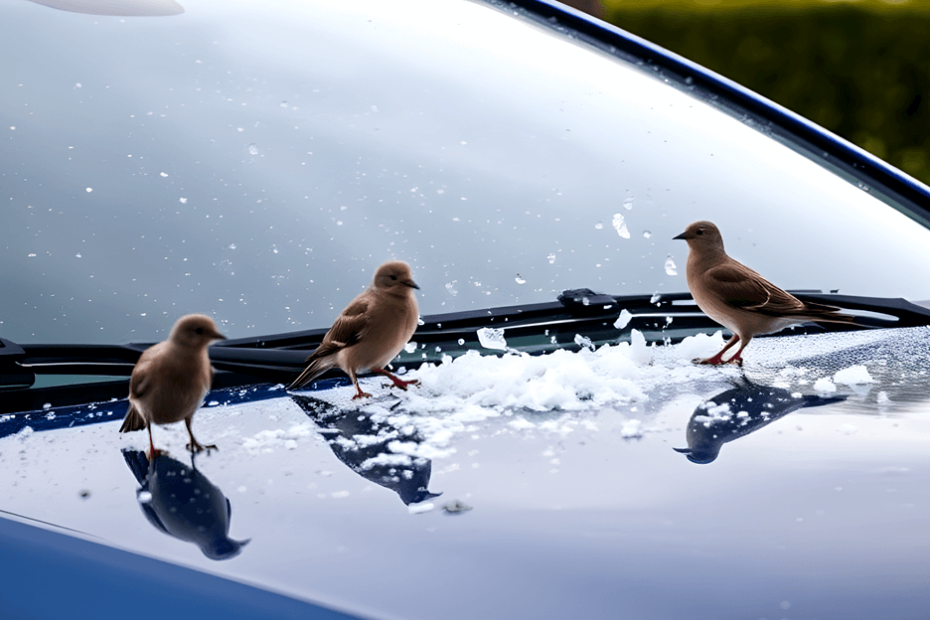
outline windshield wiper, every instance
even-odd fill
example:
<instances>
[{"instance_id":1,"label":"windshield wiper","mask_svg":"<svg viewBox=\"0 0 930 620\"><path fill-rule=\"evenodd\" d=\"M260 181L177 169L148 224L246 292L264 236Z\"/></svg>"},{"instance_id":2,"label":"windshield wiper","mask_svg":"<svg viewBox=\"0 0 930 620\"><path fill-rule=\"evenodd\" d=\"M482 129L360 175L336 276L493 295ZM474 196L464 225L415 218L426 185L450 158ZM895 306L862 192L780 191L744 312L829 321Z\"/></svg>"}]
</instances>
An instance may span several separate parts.
<instances>
[{"instance_id":1,"label":"windshield wiper","mask_svg":"<svg viewBox=\"0 0 930 620\"><path fill-rule=\"evenodd\" d=\"M477 332L483 328L503 329L508 348L533 354L580 347L628 340L633 329L640 331L648 341L670 343L721 327L701 312L687 292L620 296L595 293L586 288L564 291L557 301L424 316L414 335L415 350L401 352L394 366L415 365L424 362L439 363L446 354L456 358L471 349L492 352L482 346ZM139 355L154 342L122 345L19 345L0 338L0 384L15 390L5 390L0 413L41 407L44 399L57 405L89 402L88 389L97 401L127 396L127 380L22 390L32 384L36 374L90 375L128 378ZM253 384L258 381L287 382L303 369L306 358L328 332L326 328L223 341L210 347L209 356L218 373L213 387L219 388ZM791 291L798 299L837 306L855 314L860 325L828 324L804 324L787 333L796 334L876 328L930 326L930 309L899 299L861 297L806 291ZM629 322L621 328L613 327L622 309L631 315Z\"/></svg>"}]
</instances>

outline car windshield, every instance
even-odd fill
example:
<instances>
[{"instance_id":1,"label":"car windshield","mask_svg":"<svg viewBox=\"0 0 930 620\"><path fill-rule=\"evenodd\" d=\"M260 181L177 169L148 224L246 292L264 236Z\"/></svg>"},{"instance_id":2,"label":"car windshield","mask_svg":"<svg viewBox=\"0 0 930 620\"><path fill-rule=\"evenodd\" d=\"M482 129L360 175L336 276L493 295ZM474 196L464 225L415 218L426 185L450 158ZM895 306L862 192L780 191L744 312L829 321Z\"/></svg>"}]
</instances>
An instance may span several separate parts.
<instances>
[{"instance_id":1,"label":"car windshield","mask_svg":"<svg viewBox=\"0 0 930 620\"><path fill-rule=\"evenodd\" d=\"M829 159L773 138L767 126L717 104L690 84L592 46L560 28L499 5L451 0L387 3L378 0L256 3L196 1L178 15L155 17L101 17L19 2L5 5L1 42L7 77L1 92L6 138L2 153L4 293L0 302L0 334L14 342L106 343L160 341L179 314L196 311L216 317L225 333L238 337L326 327L385 259L408 260L421 287L420 313L430 314L553 300L562 289L587 287L613 295L684 291L685 243L671 239L693 220L710 219L720 226L729 252L785 288L930 300L930 284L910 269L928 259L930 232L905 214L909 209L856 180L835 175ZM49 4L91 11L93 2L57 2Z\"/></svg>"},{"instance_id":2,"label":"car windshield","mask_svg":"<svg viewBox=\"0 0 930 620\"><path fill-rule=\"evenodd\" d=\"M683 62L675 73L631 53L635 40L621 52L548 3L447 0L263 0L13 0L0 4L0 83L3 289L0 304L0 443L0 524L12 519L372 618L783 618L922 617L926 615L929 355L925 309L894 301L901 310L923 315L901 328L753 339L744 368L692 364L722 348L724 333L690 302L685 275L686 243L675 239L694 220L717 223L729 253L785 289L930 301L930 283L917 269L930 263L926 189L914 183L909 193L841 157L843 142L810 141L724 97L718 80ZM372 398L357 401L345 377L325 376L298 392L284 389L341 310L390 258L410 263L423 322L393 368L419 385L402 391L371 375L360 379ZM185 424L154 425L154 443L164 454L148 459L146 432L116 432L127 411L128 376L145 345L79 346L161 341L179 315L207 313L230 340L211 347L214 387L192 419L198 438L220 450L190 456ZM31 370L60 363L55 372L123 374L122 380L28 388ZM31 612L52 597L9 587ZM89 603L117 589L102 580L81 592Z\"/></svg>"}]
</instances>

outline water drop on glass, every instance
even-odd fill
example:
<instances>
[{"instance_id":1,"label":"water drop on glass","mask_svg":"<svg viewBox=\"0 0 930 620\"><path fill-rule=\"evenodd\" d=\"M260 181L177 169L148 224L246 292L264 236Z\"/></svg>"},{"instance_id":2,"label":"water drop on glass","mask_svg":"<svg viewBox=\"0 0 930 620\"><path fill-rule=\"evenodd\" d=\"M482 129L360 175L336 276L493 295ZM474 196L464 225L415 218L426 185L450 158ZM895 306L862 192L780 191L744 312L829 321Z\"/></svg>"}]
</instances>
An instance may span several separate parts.
<instances>
[{"instance_id":1,"label":"water drop on glass","mask_svg":"<svg viewBox=\"0 0 930 620\"><path fill-rule=\"evenodd\" d=\"M595 225L595 229L600 230L604 227L603 226L602 222L597 222Z\"/></svg>"},{"instance_id":2,"label":"water drop on glass","mask_svg":"<svg viewBox=\"0 0 930 620\"><path fill-rule=\"evenodd\" d=\"M549 263L552 264L555 262L556 258L555 254L551 253L547 256L547 258Z\"/></svg>"},{"instance_id":3,"label":"water drop on glass","mask_svg":"<svg viewBox=\"0 0 930 620\"><path fill-rule=\"evenodd\" d=\"M520 274L517 274L515 278L515 282L519 284L525 284L526 282L526 280L521 277Z\"/></svg>"},{"instance_id":4,"label":"water drop on glass","mask_svg":"<svg viewBox=\"0 0 930 620\"><path fill-rule=\"evenodd\" d=\"M647 239L651 238L652 234L650 231L647 230L643 232L643 237Z\"/></svg>"},{"instance_id":5,"label":"water drop on glass","mask_svg":"<svg viewBox=\"0 0 930 620\"><path fill-rule=\"evenodd\" d=\"M253 143L248 146L248 150L251 155L257 155L259 151L257 145Z\"/></svg>"},{"instance_id":6,"label":"water drop on glass","mask_svg":"<svg viewBox=\"0 0 930 620\"><path fill-rule=\"evenodd\" d=\"M677 275L677 267L671 255L668 255L664 265L666 274L672 276Z\"/></svg>"}]
</instances>

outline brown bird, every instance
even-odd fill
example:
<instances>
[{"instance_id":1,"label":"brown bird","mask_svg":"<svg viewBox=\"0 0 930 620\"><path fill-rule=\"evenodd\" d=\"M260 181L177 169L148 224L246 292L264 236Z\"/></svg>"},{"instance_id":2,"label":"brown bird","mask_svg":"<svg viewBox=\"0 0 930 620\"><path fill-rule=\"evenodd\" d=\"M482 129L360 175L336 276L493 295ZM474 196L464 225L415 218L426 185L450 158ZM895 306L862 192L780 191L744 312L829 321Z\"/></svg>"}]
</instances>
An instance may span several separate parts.
<instances>
[{"instance_id":1,"label":"brown bird","mask_svg":"<svg viewBox=\"0 0 930 620\"><path fill-rule=\"evenodd\" d=\"M402 350L416 329L418 321L418 306L413 290L420 288L412 279L409 265L401 261L389 261L379 267L370 286L356 297L341 313L323 339L322 343L307 359L308 365L287 389L295 389L307 384L331 368L338 367L350 377L358 392L353 399L371 396L359 387L357 373L367 370L388 376L396 387L406 390L407 386L418 382L401 380L385 369L386 365Z\"/></svg>"},{"instance_id":2,"label":"brown bird","mask_svg":"<svg viewBox=\"0 0 930 620\"><path fill-rule=\"evenodd\" d=\"M191 441L186 447L193 453L218 448L214 445L203 446L194 438L191 428L192 417L202 403L211 386L214 372L209 360L207 348L212 341L226 338L218 332L214 320L204 315L192 314L181 317L175 324L167 340L151 347L142 353L133 370L130 381L129 408L119 432L126 432L147 429L150 441L150 460L160 453L153 446L151 424L163 425L184 420Z\"/></svg>"},{"instance_id":3,"label":"brown bird","mask_svg":"<svg viewBox=\"0 0 930 620\"><path fill-rule=\"evenodd\" d=\"M727 255L719 229L710 221L698 221L689 225L685 232L673 238L687 240L689 251L686 271L688 287L699 308L713 320L728 328L734 334L720 352L712 357L694 362L705 364L723 364L723 354L739 341L741 346L727 362L742 364L741 353L754 336L777 332L791 325L806 322L830 322L855 324L855 317L839 313L839 307L801 301L770 282L756 272Z\"/></svg>"}]
</instances>

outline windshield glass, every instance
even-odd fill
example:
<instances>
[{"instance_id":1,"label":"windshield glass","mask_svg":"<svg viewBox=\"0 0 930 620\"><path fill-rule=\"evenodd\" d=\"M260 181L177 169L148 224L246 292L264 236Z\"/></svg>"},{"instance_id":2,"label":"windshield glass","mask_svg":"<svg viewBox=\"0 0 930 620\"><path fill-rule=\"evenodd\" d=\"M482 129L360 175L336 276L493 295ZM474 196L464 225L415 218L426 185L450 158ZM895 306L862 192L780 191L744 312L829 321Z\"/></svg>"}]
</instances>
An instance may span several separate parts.
<instances>
[{"instance_id":1,"label":"windshield glass","mask_svg":"<svg viewBox=\"0 0 930 620\"><path fill-rule=\"evenodd\" d=\"M913 277L913 265L927 263L930 232L875 196L749 124L639 65L608 55L559 31L481 3L454 0L266 3L191 0L180 14L169 1L160 17L103 16L57 10L31 2L7 2L0 11L0 44L6 75L0 94L6 144L0 153L4 279L0 308L0 335L18 342L112 342L161 340L181 313L210 313L233 338L327 326L387 258L407 260L420 287L420 312L428 314L553 300L562 289L584 287L615 294L685 291L685 243L671 240L692 221L708 218L721 228L729 253L785 288L928 300L930 281Z\"/></svg>"}]
</instances>

